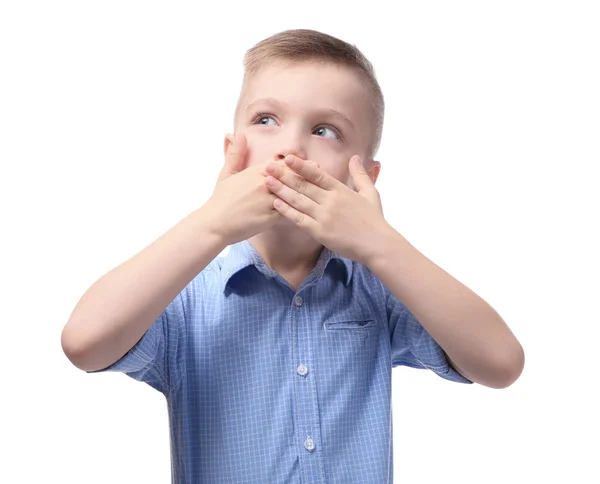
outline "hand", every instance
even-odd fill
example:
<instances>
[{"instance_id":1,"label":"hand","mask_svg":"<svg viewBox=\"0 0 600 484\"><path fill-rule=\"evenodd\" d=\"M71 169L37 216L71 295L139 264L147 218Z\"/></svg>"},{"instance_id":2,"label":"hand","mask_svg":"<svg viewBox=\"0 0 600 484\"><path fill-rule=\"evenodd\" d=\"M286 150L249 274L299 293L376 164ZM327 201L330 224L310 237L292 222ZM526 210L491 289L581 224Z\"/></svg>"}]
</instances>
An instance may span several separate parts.
<instances>
[{"instance_id":1,"label":"hand","mask_svg":"<svg viewBox=\"0 0 600 484\"><path fill-rule=\"evenodd\" d=\"M258 165L244 169L247 153L247 143L243 133L235 136L228 136L225 148L226 152L224 165L220 173L212 195L205 205L209 215L210 225L213 231L223 238L223 242L228 245L244 240L262 231L283 218L273 207L273 203L276 197L265 187L266 164Z\"/></svg>"},{"instance_id":2,"label":"hand","mask_svg":"<svg viewBox=\"0 0 600 484\"><path fill-rule=\"evenodd\" d=\"M364 169L357 156L352 157L349 166L355 189L353 190L324 171L312 162L289 155L285 161L286 167L271 163L267 164L267 172L266 187L277 196L273 206L284 216L311 234L313 238L334 252L358 262L367 265L374 255L375 243L393 230L384 219L380 197L371 179Z\"/></svg>"}]
</instances>

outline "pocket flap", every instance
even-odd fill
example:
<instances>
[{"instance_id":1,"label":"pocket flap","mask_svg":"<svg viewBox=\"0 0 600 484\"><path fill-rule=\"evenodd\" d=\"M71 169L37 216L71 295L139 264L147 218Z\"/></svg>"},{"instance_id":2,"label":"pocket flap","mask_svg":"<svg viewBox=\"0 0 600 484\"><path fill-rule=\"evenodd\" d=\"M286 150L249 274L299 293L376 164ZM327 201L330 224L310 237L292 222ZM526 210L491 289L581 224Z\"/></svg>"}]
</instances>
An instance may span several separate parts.
<instances>
[{"instance_id":1,"label":"pocket flap","mask_svg":"<svg viewBox=\"0 0 600 484\"><path fill-rule=\"evenodd\" d=\"M354 330L367 329L372 327L376 325L376 320L370 319L368 320L356 320L334 321L327 321L324 323L324 327L329 330L336 330L340 329L349 330Z\"/></svg>"}]
</instances>

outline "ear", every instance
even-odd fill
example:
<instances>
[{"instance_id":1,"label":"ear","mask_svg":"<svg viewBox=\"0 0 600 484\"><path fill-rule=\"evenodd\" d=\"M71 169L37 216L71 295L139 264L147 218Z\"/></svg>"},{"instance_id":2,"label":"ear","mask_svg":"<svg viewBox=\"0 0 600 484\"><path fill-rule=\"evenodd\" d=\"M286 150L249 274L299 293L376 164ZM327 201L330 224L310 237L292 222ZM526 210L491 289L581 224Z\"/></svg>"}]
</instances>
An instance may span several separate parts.
<instances>
[{"instance_id":1,"label":"ear","mask_svg":"<svg viewBox=\"0 0 600 484\"><path fill-rule=\"evenodd\" d=\"M234 142L235 136L235 134L227 134L224 138L224 150L223 152L225 159L227 156L230 145Z\"/></svg>"},{"instance_id":2,"label":"ear","mask_svg":"<svg viewBox=\"0 0 600 484\"><path fill-rule=\"evenodd\" d=\"M367 170L366 170L374 185L375 185L381 169L381 164L380 162L375 160L371 160L367 165L368 166Z\"/></svg>"}]
</instances>

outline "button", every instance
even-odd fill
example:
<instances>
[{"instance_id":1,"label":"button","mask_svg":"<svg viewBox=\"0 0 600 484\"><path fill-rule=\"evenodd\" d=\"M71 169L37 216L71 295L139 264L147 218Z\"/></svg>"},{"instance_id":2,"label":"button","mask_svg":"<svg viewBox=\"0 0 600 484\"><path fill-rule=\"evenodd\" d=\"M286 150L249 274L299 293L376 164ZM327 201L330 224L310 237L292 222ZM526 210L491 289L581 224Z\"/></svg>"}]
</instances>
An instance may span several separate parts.
<instances>
[{"instance_id":1,"label":"button","mask_svg":"<svg viewBox=\"0 0 600 484\"><path fill-rule=\"evenodd\" d=\"M295 304L298 308L299 307L302 305L303 301L302 297L298 296L295 299Z\"/></svg>"},{"instance_id":2,"label":"button","mask_svg":"<svg viewBox=\"0 0 600 484\"><path fill-rule=\"evenodd\" d=\"M297 372L299 375L304 376L306 375L308 371L306 366L304 364L300 364L297 368Z\"/></svg>"},{"instance_id":3,"label":"button","mask_svg":"<svg viewBox=\"0 0 600 484\"><path fill-rule=\"evenodd\" d=\"M311 452L314 450L315 446L314 442L311 437L308 437L304 443L305 448L310 452Z\"/></svg>"}]
</instances>

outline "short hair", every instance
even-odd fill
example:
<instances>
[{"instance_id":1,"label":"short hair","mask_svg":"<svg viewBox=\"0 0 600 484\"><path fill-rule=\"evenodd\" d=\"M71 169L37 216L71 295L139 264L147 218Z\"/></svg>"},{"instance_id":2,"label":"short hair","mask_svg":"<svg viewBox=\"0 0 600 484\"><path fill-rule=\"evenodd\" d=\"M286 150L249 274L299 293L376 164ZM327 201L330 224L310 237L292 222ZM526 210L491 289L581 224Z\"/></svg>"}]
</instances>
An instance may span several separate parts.
<instances>
[{"instance_id":1,"label":"short hair","mask_svg":"<svg viewBox=\"0 0 600 484\"><path fill-rule=\"evenodd\" d=\"M372 96L372 106L375 124L372 141L369 151L372 158L377 152L381 142L385 107L383 94L376 77L373 65L357 47L331 35L308 29L292 29L275 34L259 42L247 51L244 57L244 85L248 78L260 71L265 66L274 61L300 62L321 61L346 66L358 73L366 81L368 90Z\"/></svg>"}]
</instances>

